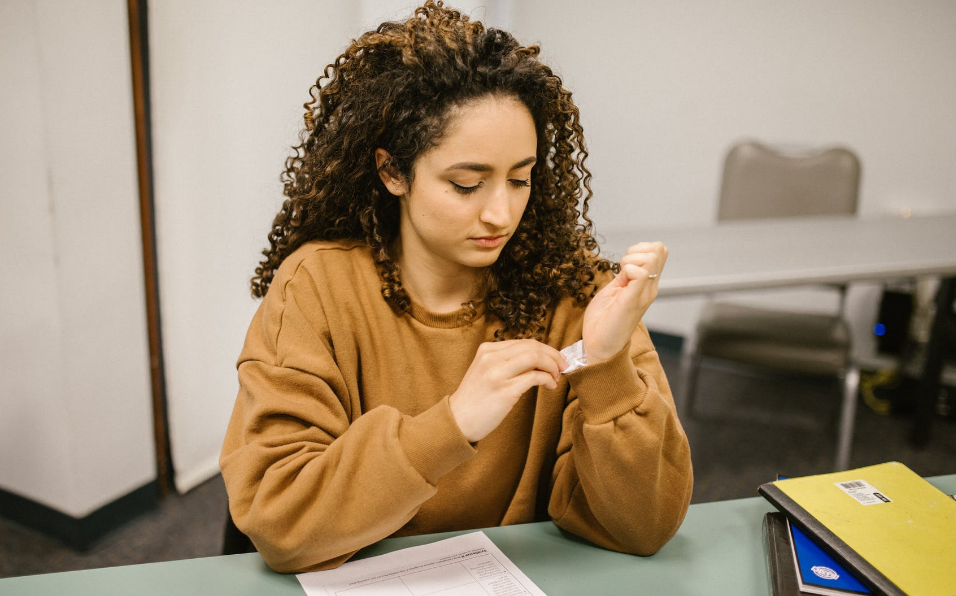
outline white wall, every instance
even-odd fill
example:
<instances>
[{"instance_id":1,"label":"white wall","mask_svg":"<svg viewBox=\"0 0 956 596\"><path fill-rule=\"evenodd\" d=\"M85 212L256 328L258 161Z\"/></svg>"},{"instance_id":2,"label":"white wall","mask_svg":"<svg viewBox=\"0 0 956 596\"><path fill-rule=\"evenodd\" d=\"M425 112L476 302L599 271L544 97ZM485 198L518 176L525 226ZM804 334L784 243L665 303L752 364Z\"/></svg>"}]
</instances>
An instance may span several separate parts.
<instances>
[{"instance_id":1,"label":"white wall","mask_svg":"<svg viewBox=\"0 0 956 596\"><path fill-rule=\"evenodd\" d=\"M0 296L0 487L79 518L155 478L141 245L139 223L126 6L121 0L102 0L75 5L47 0L18 0L0 3L0 177L0 252L7 271L6 289Z\"/></svg>"},{"instance_id":2,"label":"white wall","mask_svg":"<svg viewBox=\"0 0 956 596\"><path fill-rule=\"evenodd\" d=\"M773 2L758 0L671 2L663 0L586 2L523 0L514 3L514 31L522 40L541 42L544 58L556 67L578 102L589 143L595 195L592 213L598 230L616 226L622 217L649 227L705 224L714 220L721 164L726 149L734 140L745 137L797 145L847 144L859 153L863 166L860 214L894 213L907 206L916 214L956 209L956 119L952 106L956 105L956 3L945 0L902 3L891 0L788 0ZM649 327L692 337L702 298L660 299L646 315ZM868 357L874 348L870 331L880 290L875 284L859 284L849 295L859 357ZM827 308L818 293L785 291L785 297L750 301L795 303L813 308Z\"/></svg>"}]
</instances>

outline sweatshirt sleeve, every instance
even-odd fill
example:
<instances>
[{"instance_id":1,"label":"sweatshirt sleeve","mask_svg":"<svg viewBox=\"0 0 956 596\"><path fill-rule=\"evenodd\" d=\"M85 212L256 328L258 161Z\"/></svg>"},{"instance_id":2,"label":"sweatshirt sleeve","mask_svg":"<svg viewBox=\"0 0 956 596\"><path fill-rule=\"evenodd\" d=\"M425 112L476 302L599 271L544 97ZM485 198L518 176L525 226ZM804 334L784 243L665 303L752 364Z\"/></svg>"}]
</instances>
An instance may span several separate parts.
<instances>
[{"instance_id":1,"label":"sweatshirt sleeve","mask_svg":"<svg viewBox=\"0 0 956 596\"><path fill-rule=\"evenodd\" d=\"M239 391L219 461L229 497L230 512L238 528L249 536L268 565L279 572L295 572L330 568L341 564L359 549L393 534L414 516L423 502L435 494L437 479L474 455L475 450L460 432L446 398L414 417L384 405L363 413L338 367L320 305L304 283L297 291L273 286L253 319L238 363Z\"/></svg>"},{"instance_id":2,"label":"sweatshirt sleeve","mask_svg":"<svg viewBox=\"0 0 956 596\"><path fill-rule=\"evenodd\" d=\"M678 418L667 380L643 322L632 337L630 344L609 360L579 369L568 375L570 387L553 475L549 514L558 526L605 548L642 555L654 554L675 534L683 519L690 501L693 481L689 444Z\"/></svg>"}]
</instances>

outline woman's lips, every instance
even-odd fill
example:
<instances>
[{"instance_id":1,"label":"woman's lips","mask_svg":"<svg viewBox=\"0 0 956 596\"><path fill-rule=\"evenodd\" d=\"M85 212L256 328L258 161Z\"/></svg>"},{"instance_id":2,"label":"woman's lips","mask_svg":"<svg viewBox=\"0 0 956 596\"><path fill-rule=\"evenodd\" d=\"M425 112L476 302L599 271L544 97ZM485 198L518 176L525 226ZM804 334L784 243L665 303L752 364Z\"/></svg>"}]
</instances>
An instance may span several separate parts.
<instances>
[{"instance_id":1,"label":"woman's lips","mask_svg":"<svg viewBox=\"0 0 956 596\"><path fill-rule=\"evenodd\" d=\"M502 244L506 238L505 234L497 236L488 236L471 238L476 243L481 247L486 248L495 248Z\"/></svg>"}]
</instances>

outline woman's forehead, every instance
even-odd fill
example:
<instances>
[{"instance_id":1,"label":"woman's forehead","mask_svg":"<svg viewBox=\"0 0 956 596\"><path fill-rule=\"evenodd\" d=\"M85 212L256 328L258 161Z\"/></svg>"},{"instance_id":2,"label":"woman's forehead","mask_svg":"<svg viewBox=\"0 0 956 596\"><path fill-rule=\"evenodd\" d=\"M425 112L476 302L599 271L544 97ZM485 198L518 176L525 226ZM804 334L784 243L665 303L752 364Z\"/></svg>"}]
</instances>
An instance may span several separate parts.
<instances>
[{"instance_id":1,"label":"woman's forehead","mask_svg":"<svg viewBox=\"0 0 956 596\"><path fill-rule=\"evenodd\" d=\"M536 155L537 138L534 122L530 112L524 104L515 98L504 96L487 96L456 107L449 111L445 133L433 149L421 157L438 167L447 168L461 163L510 168Z\"/></svg>"}]
</instances>

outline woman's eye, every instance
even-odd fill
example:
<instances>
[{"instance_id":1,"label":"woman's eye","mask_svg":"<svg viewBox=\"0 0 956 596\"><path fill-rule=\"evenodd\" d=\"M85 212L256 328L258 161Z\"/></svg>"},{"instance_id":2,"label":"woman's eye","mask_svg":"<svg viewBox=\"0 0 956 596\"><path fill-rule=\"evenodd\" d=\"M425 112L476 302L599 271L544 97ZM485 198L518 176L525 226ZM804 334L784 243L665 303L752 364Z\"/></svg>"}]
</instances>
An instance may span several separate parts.
<instances>
[{"instance_id":1,"label":"woman's eye","mask_svg":"<svg viewBox=\"0 0 956 596\"><path fill-rule=\"evenodd\" d=\"M449 181L453 186L456 192L460 194L471 194L475 192L482 186L482 181L473 186L466 186L460 185L454 182L449 180Z\"/></svg>"},{"instance_id":2,"label":"woman's eye","mask_svg":"<svg viewBox=\"0 0 956 596\"><path fill-rule=\"evenodd\" d=\"M524 188L530 186L530 177L529 179L523 180L511 179L509 181L512 186L516 188Z\"/></svg>"}]
</instances>

